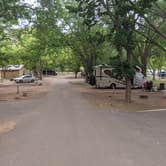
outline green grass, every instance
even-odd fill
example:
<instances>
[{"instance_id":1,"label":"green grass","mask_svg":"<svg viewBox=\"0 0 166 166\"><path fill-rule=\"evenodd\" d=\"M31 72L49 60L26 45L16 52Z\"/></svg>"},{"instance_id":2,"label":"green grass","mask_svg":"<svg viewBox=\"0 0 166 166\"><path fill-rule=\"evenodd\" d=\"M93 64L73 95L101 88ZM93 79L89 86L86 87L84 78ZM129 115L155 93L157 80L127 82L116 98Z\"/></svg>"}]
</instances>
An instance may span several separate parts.
<instances>
[{"instance_id":1,"label":"green grass","mask_svg":"<svg viewBox=\"0 0 166 166\"><path fill-rule=\"evenodd\" d=\"M154 87L155 86L159 86L161 82L162 83L165 83L166 86L166 79L160 79L158 80L153 80Z\"/></svg>"}]
</instances>

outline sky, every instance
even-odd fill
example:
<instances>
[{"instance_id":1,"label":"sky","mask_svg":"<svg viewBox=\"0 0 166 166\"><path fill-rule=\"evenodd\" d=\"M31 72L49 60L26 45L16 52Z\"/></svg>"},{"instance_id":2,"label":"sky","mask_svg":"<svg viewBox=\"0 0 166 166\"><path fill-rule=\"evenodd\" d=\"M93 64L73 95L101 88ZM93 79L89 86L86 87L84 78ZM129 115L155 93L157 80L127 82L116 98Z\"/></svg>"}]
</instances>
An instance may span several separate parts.
<instances>
[{"instance_id":1,"label":"sky","mask_svg":"<svg viewBox=\"0 0 166 166\"><path fill-rule=\"evenodd\" d=\"M26 26L31 26L32 24L33 23L28 23L30 22L26 19L19 19L18 21L18 25L15 25L11 26L15 29L17 29L24 28ZM37 0L21 0L21 1L24 5L25 3L30 5L35 8L36 7L38 6Z\"/></svg>"},{"instance_id":2,"label":"sky","mask_svg":"<svg viewBox=\"0 0 166 166\"><path fill-rule=\"evenodd\" d=\"M26 3L32 5L34 7L38 6L37 5L37 0L22 0L23 3Z\"/></svg>"},{"instance_id":3,"label":"sky","mask_svg":"<svg viewBox=\"0 0 166 166\"><path fill-rule=\"evenodd\" d=\"M37 0L22 0L26 3L33 4L37 3Z\"/></svg>"}]
</instances>

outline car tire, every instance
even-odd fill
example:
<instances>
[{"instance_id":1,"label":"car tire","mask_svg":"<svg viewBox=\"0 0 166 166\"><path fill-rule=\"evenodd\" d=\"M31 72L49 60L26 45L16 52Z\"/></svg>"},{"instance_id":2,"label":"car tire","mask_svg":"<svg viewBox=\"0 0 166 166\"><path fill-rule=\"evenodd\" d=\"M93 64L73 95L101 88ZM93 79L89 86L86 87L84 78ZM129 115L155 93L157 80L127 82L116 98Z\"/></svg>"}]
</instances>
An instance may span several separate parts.
<instances>
[{"instance_id":1,"label":"car tire","mask_svg":"<svg viewBox=\"0 0 166 166\"><path fill-rule=\"evenodd\" d=\"M34 80L31 80L31 83L34 83Z\"/></svg>"}]
</instances>

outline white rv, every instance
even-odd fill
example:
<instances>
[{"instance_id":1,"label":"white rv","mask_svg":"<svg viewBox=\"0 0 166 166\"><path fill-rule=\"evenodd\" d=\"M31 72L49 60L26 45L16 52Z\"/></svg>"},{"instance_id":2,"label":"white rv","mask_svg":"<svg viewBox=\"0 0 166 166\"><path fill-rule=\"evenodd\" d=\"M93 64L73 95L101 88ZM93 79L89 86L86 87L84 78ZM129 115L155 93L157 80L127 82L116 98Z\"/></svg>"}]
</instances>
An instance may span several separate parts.
<instances>
[{"instance_id":1,"label":"white rv","mask_svg":"<svg viewBox=\"0 0 166 166\"><path fill-rule=\"evenodd\" d=\"M113 68L111 66L107 65L97 65L99 66L95 66L93 72L94 80L96 80L91 82L93 82L92 85L96 85L97 88L125 88L126 84L125 79L118 79L113 77ZM138 87L142 87L144 82L144 77L142 73L141 74L141 70L137 70L133 79L133 87L137 88Z\"/></svg>"}]
</instances>

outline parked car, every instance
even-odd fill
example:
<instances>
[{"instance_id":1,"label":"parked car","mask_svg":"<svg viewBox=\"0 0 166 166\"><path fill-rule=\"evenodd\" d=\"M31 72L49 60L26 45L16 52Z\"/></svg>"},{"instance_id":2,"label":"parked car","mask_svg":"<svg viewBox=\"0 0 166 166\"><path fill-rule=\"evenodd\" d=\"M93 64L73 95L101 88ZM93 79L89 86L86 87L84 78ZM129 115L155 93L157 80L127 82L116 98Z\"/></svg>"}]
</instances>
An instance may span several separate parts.
<instances>
[{"instance_id":1,"label":"parked car","mask_svg":"<svg viewBox=\"0 0 166 166\"><path fill-rule=\"evenodd\" d=\"M51 70L49 70L43 69L43 75L46 76L56 76L57 74L58 73L54 70L49 69Z\"/></svg>"},{"instance_id":2,"label":"parked car","mask_svg":"<svg viewBox=\"0 0 166 166\"><path fill-rule=\"evenodd\" d=\"M164 78L166 78L166 70L162 70L164 71L159 72L158 76L159 74L159 77Z\"/></svg>"},{"instance_id":3,"label":"parked car","mask_svg":"<svg viewBox=\"0 0 166 166\"><path fill-rule=\"evenodd\" d=\"M13 80L17 83L32 83L36 81L37 80L36 77L35 77L32 75L25 75L18 77Z\"/></svg>"}]
</instances>

